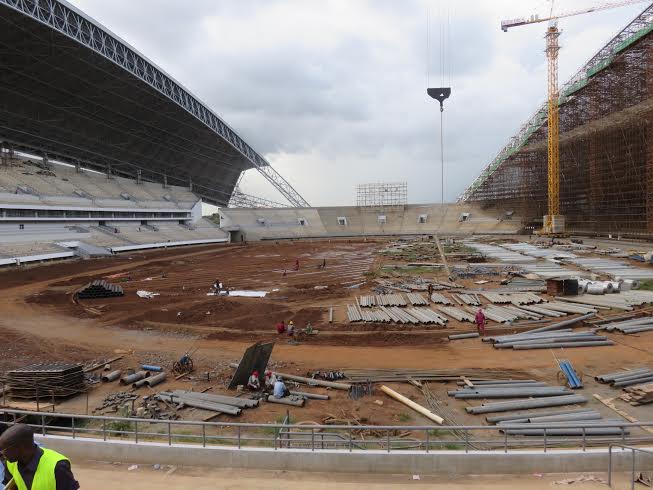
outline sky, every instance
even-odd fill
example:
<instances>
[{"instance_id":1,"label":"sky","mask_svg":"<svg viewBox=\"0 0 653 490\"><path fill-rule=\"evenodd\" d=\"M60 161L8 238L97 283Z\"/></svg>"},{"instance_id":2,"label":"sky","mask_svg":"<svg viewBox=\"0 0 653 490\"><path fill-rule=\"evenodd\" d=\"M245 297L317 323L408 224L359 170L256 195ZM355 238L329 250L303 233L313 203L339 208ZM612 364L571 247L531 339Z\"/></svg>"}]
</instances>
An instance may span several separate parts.
<instances>
[{"instance_id":1,"label":"sky","mask_svg":"<svg viewBox=\"0 0 653 490\"><path fill-rule=\"evenodd\" d=\"M443 115L444 199L450 202L456 199L546 98L546 64L543 39L546 23L517 27L504 34L500 28L500 20L549 14L550 2L535 0L71 0L73 4L121 37L195 94L257 150L312 206L355 205L357 184L380 182L408 182L408 201L415 204L441 201L440 116L438 103L426 95L426 87L452 86ZM560 85L648 4L641 3L560 20ZM283 197L255 170L249 170L242 181L243 192L285 203ZM606 2L583 0L557 0L553 13L574 11Z\"/></svg>"}]
</instances>

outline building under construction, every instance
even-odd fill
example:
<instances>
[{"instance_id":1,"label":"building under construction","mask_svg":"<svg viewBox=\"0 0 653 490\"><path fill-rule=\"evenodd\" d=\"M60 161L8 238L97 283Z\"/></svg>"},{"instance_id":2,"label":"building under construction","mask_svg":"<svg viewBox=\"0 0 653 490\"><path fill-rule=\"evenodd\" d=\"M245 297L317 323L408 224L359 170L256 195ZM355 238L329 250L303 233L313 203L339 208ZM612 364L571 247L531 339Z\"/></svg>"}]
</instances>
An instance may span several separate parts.
<instances>
[{"instance_id":1,"label":"building under construction","mask_svg":"<svg viewBox=\"0 0 653 490\"><path fill-rule=\"evenodd\" d=\"M629 24L605 46L561 88L559 101L560 135L560 211L566 217L567 229L572 232L632 235L653 235L653 4ZM485 207L509 207L536 226L541 223L543 215L547 214L547 108L544 104L508 143L463 194L460 200L481 202Z\"/></svg>"}]
</instances>

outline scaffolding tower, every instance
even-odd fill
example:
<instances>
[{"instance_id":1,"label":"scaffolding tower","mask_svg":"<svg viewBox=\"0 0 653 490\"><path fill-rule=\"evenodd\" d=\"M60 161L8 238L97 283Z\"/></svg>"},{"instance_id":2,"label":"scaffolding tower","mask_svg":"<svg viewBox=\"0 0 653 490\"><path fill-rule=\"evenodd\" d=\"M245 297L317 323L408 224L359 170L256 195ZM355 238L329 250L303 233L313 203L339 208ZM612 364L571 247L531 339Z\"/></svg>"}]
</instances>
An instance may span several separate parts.
<instances>
[{"instance_id":1,"label":"scaffolding tower","mask_svg":"<svg viewBox=\"0 0 653 490\"><path fill-rule=\"evenodd\" d=\"M357 207L369 207L384 208L394 206L403 206L407 204L407 182L401 182L399 183L377 183L359 184L357 187Z\"/></svg>"},{"instance_id":2,"label":"scaffolding tower","mask_svg":"<svg viewBox=\"0 0 653 490\"><path fill-rule=\"evenodd\" d=\"M565 215L568 232L653 236L653 5L647 8L605 46L561 89L558 101L560 137L560 214ZM547 210L547 142L546 107L542 106L509 142L464 193L459 200L477 202L487 208L509 208L522 216L530 224L537 226Z\"/></svg>"}]
</instances>

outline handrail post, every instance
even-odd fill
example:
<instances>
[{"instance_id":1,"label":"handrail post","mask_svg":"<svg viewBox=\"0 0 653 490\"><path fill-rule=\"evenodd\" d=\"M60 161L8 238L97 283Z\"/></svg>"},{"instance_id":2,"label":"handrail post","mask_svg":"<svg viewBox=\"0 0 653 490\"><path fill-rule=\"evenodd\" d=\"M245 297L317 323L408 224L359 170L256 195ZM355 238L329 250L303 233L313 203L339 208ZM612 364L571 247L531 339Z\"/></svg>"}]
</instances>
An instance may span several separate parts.
<instances>
[{"instance_id":1,"label":"handrail post","mask_svg":"<svg viewBox=\"0 0 653 490\"><path fill-rule=\"evenodd\" d=\"M202 443L203 447L206 447L206 424L203 423L202 426Z\"/></svg>"},{"instance_id":2,"label":"handrail post","mask_svg":"<svg viewBox=\"0 0 653 490\"><path fill-rule=\"evenodd\" d=\"M311 451L315 451L315 432L314 428L311 428Z\"/></svg>"},{"instance_id":3,"label":"handrail post","mask_svg":"<svg viewBox=\"0 0 653 490\"><path fill-rule=\"evenodd\" d=\"M547 451L547 430L545 426L543 432L544 438L543 443L544 449L543 447L545 454Z\"/></svg>"},{"instance_id":4,"label":"handrail post","mask_svg":"<svg viewBox=\"0 0 653 490\"><path fill-rule=\"evenodd\" d=\"M508 448L507 443L508 435L507 430L504 430L504 453L506 453L508 452Z\"/></svg>"},{"instance_id":5,"label":"handrail post","mask_svg":"<svg viewBox=\"0 0 653 490\"><path fill-rule=\"evenodd\" d=\"M75 423L75 417L72 417L71 420L72 434L72 438L74 439L76 438Z\"/></svg>"},{"instance_id":6,"label":"handrail post","mask_svg":"<svg viewBox=\"0 0 653 490\"><path fill-rule=\"evenodd\" d=\"M636 467L635 460L636 456L635 449L636 448L632 448L632 456L631 477L631 490L635 490L635 465Z\"/></svg>"},{"instance_id":7,"label":"handrail post","mask_svg":"<svg viewBox=\"0 0 653 490\"><path fill-rule=\"evenodd\" d=\"M469 429L465 429L465 453L468 453L469 451Z\"/></svg>"},{"instance_id":8,"label":"handrail post","mask_svg":"<svg viewBox=\"0 0 653 490\"><path fill-rule=\"evenodd\" d=\"M584 426L582 429L582 438L583 436L582 443L582 449L584 453L586 450L586 429Z\"/></svg>"},{"instance_id":9,"label":"handrail post","mask_svg":"<svg viewBox=\"0 0 653 490\"><path fill-rule=\"evenodd\" d=\"M352 430L350 427L349 432L349 452L352 452L353 448L353 437Z\"/></svg>"},{"instance_id":10,"label":"handrail post","mask_svg":"<svg viewBox=\"0 0 653 490\"><path fill-rule=\"evenodd\" d=\"M106 443L107 438L106 427L106 419L107 418L103 419L103 439Z\"/></svg>"},{"instance_id":11,"label":"handrail post","mask_svg":"<svg viewBox=\"0 0 653 490\"><path fill-rule=\"evenodd\" d=\"M135 443L138 444L138 420L134 421L135 426L134 427Z\"/></svg>"},{"instance_id":12,"label":"handrail post","mask_svg":"<svg viewBox=\"0 0 653 490\"><path fill-rule=\"evenodd\" d=\"M386 430L387 438L387 451L389 454L391 450L390 447L391 442L390 441L390 430L388 429Z\"/></svg>"},{"instance_id":13,"label":"handrail post","mask_svg":"<svg viewBox=\"0 0 653 490\"><path fill-rule=\"evenodd\" d=\"M241 426L238 426L237 434L238 440L238 449L241 449L242 442L241 441Z\"/></svg>"},{"instance_id":14,"label":"handrail post","mask_svg":"<svg viewBox=\"0 0 653 490\"><path fill-rule=\"evenodd\" d=\"M42 434L44 437L46 433L45 430L45 424L44 415L41 415L41 424ZM16 418L14 413L14 423L16 422Z\"/></svg>"},{"instance_id":15,"label":"handrail post","mask_svg":"<svg viewBox=\"0 0 653 490\"><path fill-rule=\"evenodd\" d=\"M611 445L613 444L609 445L608 462L609 467L608 468L608 485L611 489L612 487L612 452L613 446Z\"/></svg>"},{"instance_id":16,"label":"handrail post","mask_svg":"<svg viewBox=\"0 0 653 490\"><path fill-rule=\"evenodd\" d=\"M172 437L171 422L168 422L168 445L171 446L172 444Z\"/></svg>"},{"instance_id":17,"label":"handrail post","mask_svg":"<svg viewBox=\"0 0 653 490\"><path fill-rule=\"evenodd\" d=\"M427 428L426 433L426 453L429 453L430 447L430 432Z\"/></svg>"}]
</instances>

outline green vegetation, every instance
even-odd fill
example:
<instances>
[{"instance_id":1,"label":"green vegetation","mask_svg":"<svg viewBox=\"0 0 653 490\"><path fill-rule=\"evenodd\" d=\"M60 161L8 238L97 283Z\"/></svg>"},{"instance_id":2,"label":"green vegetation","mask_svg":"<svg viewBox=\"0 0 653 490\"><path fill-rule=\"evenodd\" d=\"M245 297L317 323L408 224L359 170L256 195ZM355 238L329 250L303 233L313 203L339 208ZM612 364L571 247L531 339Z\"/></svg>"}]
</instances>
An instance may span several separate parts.
<instances>
[{"instance_id":1,"label":"green vegetation","mask_svg":"<svg viewBox=\"0 0 653 490\"><path fill-rule=\"evenodd\" d=\"M645 281L641 281L640 284L639 288L640 290L653 291L653 280L643 280Z\"/></svg>"},{"instance_id":2,"label":"green vegetation","mask_svg":"<svg viewBox=\"0 0 653 490\"><path fill-rule=\"evenodd\" d=\"M403 422L407 422L411 420L412 420L412 418L409 414L405 413L399 413L398 416L399 421Z\"/></svg>"},{"instance_id":3,"label":"green vegetation","mask_svg":"<svg viewBox=\"0 0 653 490\"><path fill-rule=\"evenodd\" d=\"M219 226L220 224L220 216L217 212L213 214L205 217L209 220Z\"/></svg>"}]
</instances>

